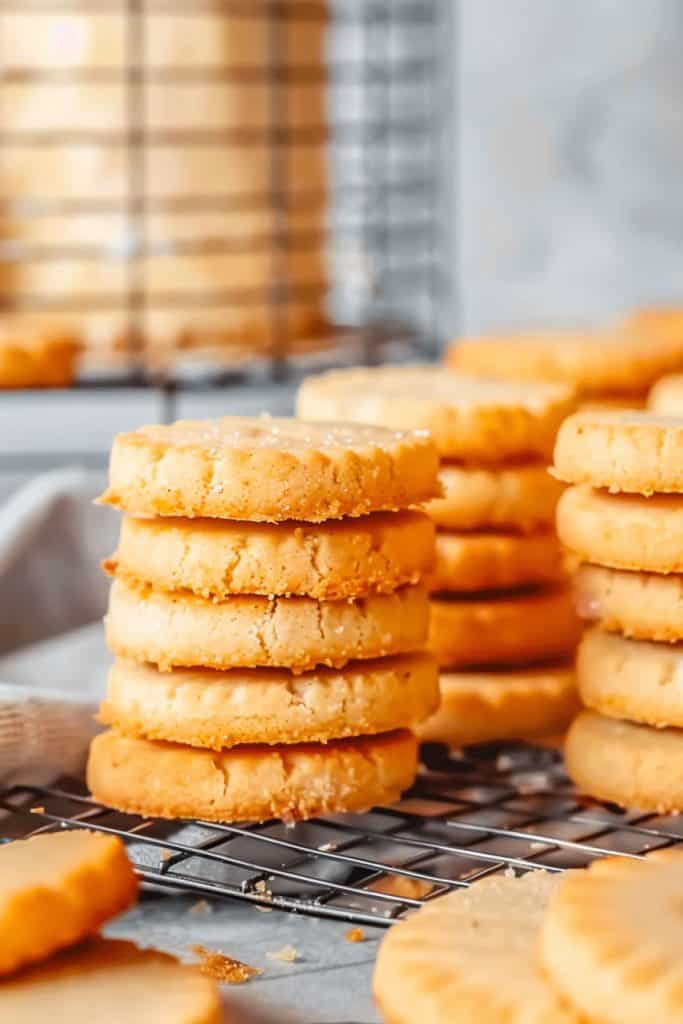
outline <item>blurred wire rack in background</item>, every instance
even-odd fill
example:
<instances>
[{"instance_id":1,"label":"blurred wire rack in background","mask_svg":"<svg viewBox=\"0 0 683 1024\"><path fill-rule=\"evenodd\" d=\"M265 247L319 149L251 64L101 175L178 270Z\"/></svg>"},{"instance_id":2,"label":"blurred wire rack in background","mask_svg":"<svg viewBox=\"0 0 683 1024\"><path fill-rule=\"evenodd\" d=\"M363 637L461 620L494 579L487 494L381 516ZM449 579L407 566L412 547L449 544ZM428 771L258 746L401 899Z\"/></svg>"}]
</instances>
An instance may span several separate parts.
<instances>
[{"instance_id":1,"label":"blurred wire rack in background","mask_svg":"<svg viewBox=\"0 0 683 1024\"><path fill-rule=\"evenodd\" d=\"M63 827L88 827L116 833L125 840L142 879L152 886L210 897L235 897L262 906L385 927L433 897L497 871L561 870L587 865L594 858L611 854L640 857L651 850L677 844L683 840L683 817L630 812L580 799L564 775L557 751L515 744L478 747L451 756L440 746L423 747L424 768L416 786L398 805L361 814L338 815L292 825L271 822L242 826L200 822L176 823L117 813L96 803L75 786L44 788L17 786L0 794L0 835L10 838Z\"/></svg>"},{"instance_id":2,"label":"blurred wire rack in background","mask_svg":"<svg viewBox=\"0 0 683 1024\"><path fill-rule=\"evenodd\" d=\"M0 0L0 314L75 329L86 349L78 387L159 386L167 392L166 414L172 417L174 389L221 386L256 379L281 379L291 370L349 361L374 361L396 354L432 354L440 339L439 313L448 292L443 165L445 91L452 61L452 5L445 0L118 0Z\"/></svg>"}]
</instances>

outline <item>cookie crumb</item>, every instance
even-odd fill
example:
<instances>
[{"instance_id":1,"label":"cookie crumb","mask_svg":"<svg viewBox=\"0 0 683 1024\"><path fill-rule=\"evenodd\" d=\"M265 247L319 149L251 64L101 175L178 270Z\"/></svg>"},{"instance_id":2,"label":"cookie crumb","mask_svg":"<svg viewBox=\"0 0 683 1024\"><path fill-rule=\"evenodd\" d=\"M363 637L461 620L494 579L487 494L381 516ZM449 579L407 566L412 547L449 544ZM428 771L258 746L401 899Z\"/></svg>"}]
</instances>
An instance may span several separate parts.
<instances>
[{"instance_id":1,"label":"cookie crumb","mask_svg":"<svg viewBox=\"0 0 683 1024\"><path fill-rule=\"evenodd\" d=\"M33 814L44 814L45 812L45 807L43 806L35 806L30 808L30 813Z\"/></svg>"},{"instance_id":2,"label":"cookie crumb","mask_svg":"<svg viewBox=\"0 0 683 1024\"><path fill-rule=\"evenodd\" d=\"M244 963L216 951L208 949L201 945L192 945L192 950L200 959L199 970L205 975L228 984L242 984L254 977L263 973L262 969Z\"/></svg>"},{"instance_id":3,"label":"cookie crumb","mask_svg":"<svg viewBox=\"0 0 683 1024\"><path fill-rule=\"evenodd\" d=\"M261 905L262 904L254 904L255 910L261 913L269 913L273 912L273 907Z\"/></svg>"},{"instance_id":4,"label":"cookie crumb","mask_svg":"<svg viewBox=\"0 0 683 1024\"><path fill-rule=\"evenodd\" d=\"M267 952L266 955L268 959L291 963L298 959L298 954L296 949L292 945L288 945L277 951Z\"/></svg>"},{"instance_id":5,"label":"cookie crumb","mask_svg":"<svg viewBox=\"0 0 683 1024\"><path fill-rule=\"evenodd\" d=\"M205 900L201 900L194 904L190 908L189 913L193 914L208 913L212 913L212 908L210 904Z\"/></svg>"},{"instance_id":6,"label":"cookie crumb","mask_svg":"<svg viewBox=\"0 0 683 1024\"><path fill-rule=\"evenodd\" d=\"M347 931L345 938L348 943L357 943L365 941L365 935L362 929L358 927L353 927Z\"/></svg>"},{"instance_id":7,"label":"cookie crumb","mask_svg":"<svg viewBox=\"0 0 683 1024\"><path fill-rule=\"evenodd\" d=\"M173 855L172 851L164 848L160 850L159 857L160 861L163 862L168 861Z\"/></svg>"}]
</instances>

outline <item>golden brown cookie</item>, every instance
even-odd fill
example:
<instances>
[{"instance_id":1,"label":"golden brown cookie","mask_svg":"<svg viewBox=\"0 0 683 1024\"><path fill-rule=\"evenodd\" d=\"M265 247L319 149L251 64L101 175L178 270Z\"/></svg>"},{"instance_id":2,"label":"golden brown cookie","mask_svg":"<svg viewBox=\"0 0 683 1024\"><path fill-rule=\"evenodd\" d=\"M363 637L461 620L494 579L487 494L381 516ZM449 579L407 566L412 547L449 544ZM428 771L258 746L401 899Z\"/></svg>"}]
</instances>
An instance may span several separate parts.
<instances>
[{"instance_id":1,"label":"golden brown cookie","mask_svg":"<svg viewBox=\"0 0 683 1024\"><path fill-rule=\"evenodd\" d=\"M321 742L344 737L384 732L412 726L435 711L439 703L438 671L434 658L423 652L350 663L342 669L318 669L297 676L283 669L235 669L225 672L181 668L162 674L155 667L117 659L110 672L106 698L100 710L100 720L126 734L216 749L247 743L275 744L282 743Z\"/></svg>"},{"instance_id":2,"label":"golden brown cookie","mask_svg":"<svg viewBox=\"0 0 683 1024\"><path fill-rule=\"evenodd\" d=\"M662 416L668 416L679 417L683 416L683 374L674 374L664 376L653 385L648 397L648 407L650 411Z\"/></svg>"},{"instance_id":3,"label":"golden brown cookie","mask_svg":"<svg viewBox=\"0 0 683 1024\"><path fill-rule=\"evenodd\" d=\"M41 332L28 328L12 328L0 326L0 389L14 389L69 386L74 380L79 349L77 341L71 336Z\"/></svg>"},{"instance_id":4,"label":"golden brown cookie","mask_svg":"<svg viewBox=\"0 0 683 1024\"><path fill-rule=\"evenodd\" d=\"M420 740L445 743L454 748L497 740L543 737L563 732L568 726L579 707L574 670L566 665L552 665L539 668L489 672L445 672L440 675L441 702L437 712L415 729Z\"/></svg>"},{"instance_id":5,"label":"golden brown cookie","mask_svg":"<svg viewBox=\"0 0 683 1024\"><path fill-rule=\"evenodd\" d=\"M683 576L655 574L613 569L584 564L577 571L574 578L578 614L584 619L598 623L602 629L639 639L673 642L683 639Z\"/></svg>"},{"instance_id":6,"label":"golden brown cookie","mask_svg":"<svg viewBox=\"0 0 683 1024\"><path fill-rule=\"evenodd\" d=\"M579 624L574 610L571 592L567 587L559 586L528 592L505 592L497 595L487 594L461 598L435 597L431 599L431 617L428 646L436 656L442 668L463 668L476 666L519 665L571 655L579 638Z\"/></svg>"},{"instance_id":7,"label":"golden brown cookie","mask_svg":"<svg viewBox=\"0 0 683 1024\"><path fill-rule=\"evenodd\" d=\"M558 479L572 483L585 483L595 487L604 487L613 492L628 492L648 495L658 492L683 492L683 419L669 418L649 412L595 412L578 413L565 420L559 432L555 449L553 470Z\"/></svg>"},{"instance_id":8,"label":"golden brown cookie","mask_svg":"<svg viewBox=\"0 0 683 1024\"><path fill-rule=\"evenodd\" d=\"M568 773L583 792L593 797L618 804L623 807L663 812L683 810L683 730L672 728L658 729L601 715L593 711L584 711L575 720L568 733L565 748L565 761Z\"/></svg>"},{"instance_id":9,"label":"golden brown cookie","mask_svg":"<svg viewBox=\"0 0 683 1024\"><path fill-rule=\"evenodd\" d=\"M55 951L78 942L96 931L104 922L131 906L137 898L138 883L122 842L118 837L79 829L38 835L24 840L15 840L0 846L0 975L7 974L25 965L48 957ZM6 1020L3 998L0 993L0 1017Z\"/></svg>"},{"instance_id":10,"label":"golden brown cookie","mask_svg":"<svg viewBox=\"0 0 683 1024\"><path fill-rule=\"evenodd\" d=\"M574 391L566 385L547 383L522 383L446 373L441 367L419 366L360 368L333 371L304 381L298 394L297 409L299 417L308 421L328 419L423 429L430 432L442 456L465 462L495 462L509 457L549 456L559 424L575 406Z\"/></svg>"},{"instance_id":11,"label":"golden brown cookie","mask_svg":"<svg viewBox=\"0 0 683 1024\"><path fill-rule=\"evenodd\" d=\"M646 858L607 857L591 864L586 870L568 872L554 889L541 930L540 956L553 984L585 1020L595 1020L609 1024L640 1024L649 1020L674 1023L683 1019L683 915L679 895L683 886L683 855L679 849L655 851Z\"/></svg>"},{"instance_id":12,"label":"golden brown cookie","mask_svg":"<svg viewBox=\"0 0 683 1024\"><path fill-rule=\"evenodd\" d=\"M581 1020L559 997L541 969L537 949L544 912L560 877L543 871L532 871L517 878L501 872L429 902L416 913L389 929L381 943L372 986L385 1024L580 1024Z\"/></svg>"},{"instance_id":13,"label":"golden brown cookie","mask_svg":"<svg viewBox=\"0 0 683 1024\"><path fill-rule=\"evenodd\" d=\"M275 746L242 746L219 752L129 737L112 730L99 734L92 742L88 767L88 784L96 800L123 811L164 818L196 818L219 821L259 821L275 818L298 820L336 812L364 810L374 805L392 803L413 783L417 767L417 740L408 730L325 743Z\"/></svg>"},{"instance_id":14,"label":"golden brown cookie","mask_svg":"<svg viewBox=\"0 0 683 1024\"><path fill-rule=\"evenodd\" d=\"M487 374L494 373L501 377L522 380L549 380L566 382L576 387L584 395L597 394L642 395L659 376L683 365L683 338L649 335L646 340L640 331L623 328L610 330L545 332L461 339L450 348L447 357L448 364L459 371Z\"/></svg>"},{"instance_id":15,"label":"golden brown cookie","mask_svg":"<svg viewBox=\"0 0 683 1024\"><path fill-rule=\"evenodd\" d=\"M426 506L427 511L438 527L453 530L479 530L491 528L529 533L551 526L554 521L555 509L563 488L562 484L551 476L544 462L535 462L487 467L462 466L452 462L442 464L439 476L443 491L442 497L431 500Z\"/></svg>"},{"instance_id":16,"label":"golden brown cookie","mask_svg":"<svg viewBox=\"0 0 683 1024\"><path fill-rule=\"evenodd\" d=\"M568 488L560 500L557 511L557 530L562 543L583 560L614 568L664 573L683 571L683 498L671 495L653 495L649 497L632 494L610 494L584 484Z\"/></svg>"},{"instance_id":17,"label":"golden brown cookie","mask_svg":"<svg viewBox=\"0 0 683 1024\"><path fill-rule=\"evenodd\" d=\"M107 644L115 654L138 661L150 662L164 669L179 666L225 669L240 667L287 667L299 672L321 665L341 667L352 659L378 657L415 650L422 647L427 633L428 601L423 586L406 586L390 594L376 594L354 601L319 602L309 597L268 597L240 595L217 602L183 592L171 594L118 578L112 585L106 625Z\"/></svg>"},{"instance_id":18,"label":"golden brown cookie","mask_svg":"<svg viewBox=\"0 0 683 1024\"><path fill-rule=\"evenodd\" d=\"M118 549L104 567L119 576L145 581L156 588L170 591L187 590L204 597L225 598L232 594L275 595L296 594L331 600L366 596L375 592L390 592L407 583L415 583L432 566L434 557L434 527L427 515L414 509L313 524L292 522L278 524L237 522L228 520L172 518L123 518Z\"/></svg>"},{"instance_id":19,"label":"golden brown cookie","mask_svg":"<svg viewBox=\"0 0 683 1024\"><path fill-rule=\"evenodd\" d=\"M555 534L549 531L524 534L485 532L458 533L439 531L436 537L436 560L433 571L429 573L425 582L431 591L470 592L511 588L532 584L556 582L564 577L564 565L562 551Z\"/></svg>"},{"instance_id":20,"label":"golden brown cookie","mask_svg":"<svg viewBox=\"0 0 683 1024\"><path fill-rule=\"evenodd\" d=\"M97 938L55 956L45 963L24 971L0 984L0 1006L3 1021L13 1024L35 1024L52 1020L74 1024L148 1024L154 1021L167 1024L229 1024L238 1019L222 1014L217 984L193 967L184 965L168 954L149 949L139 949L130 942Z\"/></svg>"},{"instance_id":21,"label":"golden brown cookie","mask_svg":"<svg viewBox=\"0 0 683 1024\"><path fill-rule=\"evenodd\" d=\"M659 727L668 726L683 727L683 652L681 646L630 639L595 628L585 632L577 654L577 677L582 700L586 706L604 715Z\"/></svg>"},{"instance_id":22,"label":"golden brown cookie","mask_svg":"<svg viewBox=\"0 0 683 1024\"><path fill-rule=\"evenodd\" d=\"M438 455L431 441L425 434L387 430L375 427L334 423L306 424L291 419L226 417L221 419L148 426L115 437L110 460L109 487L99 500L137 515L208 517L278 522L295 519L313 522L401 508L437 495Z\"/></svg>"}]
</instances>

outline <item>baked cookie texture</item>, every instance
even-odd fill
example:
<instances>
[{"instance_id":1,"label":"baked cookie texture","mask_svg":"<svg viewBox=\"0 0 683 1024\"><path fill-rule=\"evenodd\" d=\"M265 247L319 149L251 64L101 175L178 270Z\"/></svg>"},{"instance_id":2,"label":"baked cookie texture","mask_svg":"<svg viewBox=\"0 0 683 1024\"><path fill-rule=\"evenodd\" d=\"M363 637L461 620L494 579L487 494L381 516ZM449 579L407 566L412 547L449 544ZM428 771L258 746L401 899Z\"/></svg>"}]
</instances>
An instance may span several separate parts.
<instances>
[{"instance_id":1,"label":"baked cookie texture","mask_svg":"<svg viewBox=\"0 0 683 1024\"><path fill-rule=\"evenodd\" d=\"M341 670L321 668L297 675L286 669L235 669L225 672L195 669L177 669L163 674L154 666L116 659L109 676L106 698L100 709L99 720L130 736L164 740L217 750L245 743L273 744L329 741L349 736L373 734L411 727L434 712L439 704L438 670L434 658L422 652L350 663Z\"/></svg>"},{"instance_id":2,"label":"baked cookie texture","mask_svg":"<svg viewBox=\"0 0 683 1024\"><path fill-rule=\"evenodd\" d=\"M550 455L558 426L575 406L575 391L567 385L544 382L519 382L446 373L441 367L403 366L339 370L306 379L300 388L297 401L297 414L302 420L313 421L329 419L429 431L442 457L453 458L465 463L493 463L507 459Z\"/></svg>"},{"instance_id":3,"label":"baked cookie texture","mask_svg":"<svg viewBox=\"0 0 683 1024\"><path fill-rule=\"evenodd\" d=\"M597 622L605 631L621 633L627 637L673 643L683 639L683 576L676 574L667 575L605 568L601 566L585 564L578 569L574 579L578 612L584 619Z\"/></svg>"},{"instance_id":4,"label":"baked cookie texture","mask_svg":"<svg viewBox=\"0 0 683 1024\"><path fill-rule=\"evenodd\" d=\"M683 1017L681 950L683 943L683 914L678 896L683 885L683 855L676 849L655 851L643 859L610 857L594 862L584 871L568 872L554 889L542 927L540 950L544 966L557 988L587 1020L597 1020L612 1024L640 1024L648 1020L675 1022Z\"/></svg>"},{"instance_id":5,"label":"baked cookie texture","mask_svg":"<svg viewBox=\"0 0 683 1024\"><path fill-rule=\"evenodd\" d=\"M471 592L509 589L534 584L558 582L565 577L564 559L556 536L551 530L523 535L511 533L483 532L458 533L440 530L436 537L436 560L433 570L427 575L426 584L431 591Z\"/></svg>"},{"instance_id":6,"label":"baked cookie texture","mask_svg":"<svg viewBox=\"0 0 683 1024\"><path fill-rule=\"evenodd\" d=\"M567 488L557 507L557 532L562 543L582 560L617 569L638 570L659 573L683 572L683 503L679 496L655 494L649 497L636 494L612 494L583 484Z\"/></svg>"},{"instance_id":7,"label":"baked cookie texture","mask_svg":"<svg viewBox=\"0 0 683 1024\"><path fill-rule=\"evenodd\" d=\"M440 677L441 703L434 715L417 726L416 731L420 740L442 742L454 748L497 740L535 739L563 733L578 710L579 703L574 670L567 664L496 671L458 672L442 672Z\"/></svg>"},{"instance_id":8,"label":"baked cookie texture","mask_svg":"<svg viewBox=\"0 0 683 1024\"><path fill-rule=\"evenodd\" d=\"M170 426L152 425L116 437L112 448L108 487L100 501L136 515L208 517L264 522L296 520L315 522L405 507L438 496L438 454L426 434L354 424L325 423L307 424L288 419L227 417L213 421L178 421Z\"/></svg>"},{"instance_id":9,"label":"baked cookie texture","mask_svg":"<svg viewBox=\"0 0 683 1024\"><path fill-rule=\"evenodd\" d=\"M392 803L413 783L417 768L417 740L408 730L334 741L327 744L298 744L273 746L245 745L219 752L131 737L112 730L99 734L92 742L87 773L88 785L95 798L122 811L166 818L196 818L217 821L260 821L276 818L292 821L336 812L365 810L374 805Z\"/></svg>"},{"instance_id":10,"label":"baked cookie texture","mask_svg":"<svg viewBox=\"0 0 683 1024\"><path fill-rule=\"evenodd\" d=\"M240 522L217 519L193 519L165 517L146 518L124 517L117 551L105 563L106 571L126 579L146 582L158 590L189 591L202 597L224 599L237 594L270 595L303 595L322 600L358 598L375 593L389 593L407 583L416 583L434 561L434 527L428 516L414 509L313 524L298 522L273 524Z\"/></svg>"},{"instance_id":11,"label":"baked cookie texture","mask_svg":"<svg viewBox=\"0 0 683 1024\"><path fill-rule=\"evenodd\" d=\"M0 847L0 975L5 975L77 942L97 931L101 925L133 904L137 899L138 882L121 840L114 836L79 829L66 832L39 834L24 840L15 840ZM3 1020L15 1020L10 1016L6 1016L4 984L0 996Z\"/></svg>"},{"instance_id":12,"label":"baked cookie texture","mask_svg":"<svg viewBox=\"0 0 683 1024\"><path fill-rule=\"evenodd\" d=\"M624 492L648 495L656 493L683 493L683 419L665 417L649 412L627 411L617 412L579 412L565 420L558 433L554 456L554 474L562 481L606 488L610 492Z\"/></svg>"},{"instance_id":13,"label":"baked cookie texture","mask_svg":"<svg viewBox=\"0 0 683 1024\"><path fill-rule=\"evenodd\" d=\"M122 1024L149 1024L154 1021L172 1024L236 1024L237 1018L230 1014L223 1015L217 985L194 967L182 964L170 955L150 949L140 949L132 943L120 940L93 938L71 950L61 952L46 962L4 980L0 988L0 1003L4 1020L13 1024L34 1024L56 1018L76 1024Z\"/></svg>"},{"instance_id":14,"label":"baked cookie texture","mask_svg":"<svg viewBox=\"0 0 683 1024\"><path fill-rule=\"evenodd\" d=\"M467 466L452 462L442 462L439 477L442 489L442 496L427 502L426 509L438 528L449 530L509 530L527 533L546 529L553 525L556 506L564 486L551 476L542 460L518 464L502 464L491 466Z\"/></svg>"},{"instance_id":15,"label":"baked cookie texture","mask_svg":"<svg viewBox=\"0 0 683 1024\"><path fill-rule=\"evenodd\" d=\"M658 415L677 417L683 416L683 374L670 374L659 379L650 390L647 404L650 411Z\"/></svg>"},{"instance_id":16,"label":"baked cookie texture","mask_svg":"<svg viewBox=\"0 0 683 1024\"><path fill-rule=\"evenodd\" d=\"M226 669L241 667L285 667L299 673L319 665L341 668L350 660L408 652L423 646L427 634L429 610L426 590L420 585L406 586L390 594L376 594L356 600L321 602L305 597L272 597L237 595L218 602L187 593L168 593L116 578L112 586L106 624L107 643L116 655L157 665L163 670L178 666Z\"/></svg>"},{"instance_id":17,"label":"baked cookie texture","mask_svg":"<svg viewBox=\"0 0 683 1024\"><path fill-rule=\"evenodd\" d=\"M558 885L559 877L543 871L532 871L516 879L500 873L430 901L412 916L390 928L381 942L373 980L373 991L386 1024L505 1024L583 1024L583 1019L561 997L543 971L537 951L545 910Z\"/></svg>"},{"instance_id":18,"label":"baked cookie texture","mask_svg":"<svg viewBox=\"0 0 683 1024\"><path fill-rule=\"evenodd\" d=\"M0 389L15 389L69 386L75 379L80 346L76 338L66 334L57 334L19 327L13 328L0 326Z\"/></svg>"}]
</instances>

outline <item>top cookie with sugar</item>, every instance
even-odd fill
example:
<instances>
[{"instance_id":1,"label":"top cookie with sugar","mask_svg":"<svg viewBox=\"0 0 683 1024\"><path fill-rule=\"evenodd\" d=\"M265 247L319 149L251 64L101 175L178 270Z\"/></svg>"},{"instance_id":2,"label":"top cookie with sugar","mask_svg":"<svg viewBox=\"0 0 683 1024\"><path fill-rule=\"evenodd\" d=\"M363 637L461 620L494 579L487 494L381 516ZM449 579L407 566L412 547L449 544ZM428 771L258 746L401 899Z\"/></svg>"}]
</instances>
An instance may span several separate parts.
<instances>
[{"instance_id":1,"label":"top cookie with sugar","mask_svg":"<svg viewBox=\"0 0 683 1024\"><path fill-rule=\"evenodd\" d=\"M171 425L150 425L115 437L110 461L109 486L99 500L137 515L198 516L265 522L296 520L315 522L406 507L438 495L438 453L425 433L391 430L357 424L325 423L310 424L290 419L226 417L207 421L179 421Z\"/></svg>"},{"instance_id":2,"label":"top cookie with sugar","mask_svg":"<svg viewBox=\"0 0 683 1024\"><path fill-rule=\"evenodd\" d=\"M575 408L574 389L564 384L541 382L519 382L454 373L437 366L392 366L388 367L345 369L307 378L300 388L297 406L298 416L308 421L328 419L355 421L395 428L425 429L430 432L441 456L465 462L495 462L511 458L549 456L559 424Z\"/></svg>"}]
</instances>

